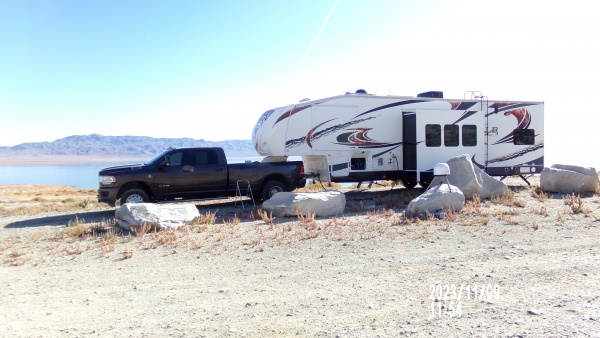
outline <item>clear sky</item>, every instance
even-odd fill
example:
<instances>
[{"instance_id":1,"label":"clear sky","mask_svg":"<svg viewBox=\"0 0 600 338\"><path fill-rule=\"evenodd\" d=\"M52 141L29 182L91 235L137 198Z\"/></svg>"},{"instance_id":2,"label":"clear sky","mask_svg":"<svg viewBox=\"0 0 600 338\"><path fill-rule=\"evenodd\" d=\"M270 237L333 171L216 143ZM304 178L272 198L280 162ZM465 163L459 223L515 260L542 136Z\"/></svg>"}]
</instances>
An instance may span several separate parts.
<instances>
[{"instance_id":1,"label":"clear sky","mask_svg":"<svg viewBox=\"0 0 600 338\"><path fill-rule=\"evenodd\" d=\"M373 94L415 95L426 90L442 90L446 98L462 98L466 90L478 90L491 99L545 101L545 137L546 165L561 163L600 167L596 136L600 119L596 102L600 95L600 12L596 1L510 0L372 0L318 0L310 1L254 0L191 1L115 0L90 1L70 0L0 0L0 146L10 146L26 142L52 141L66 136L88 134L202 138L207 140L250 139L253 125L264 111L306 98L318 99L362 88Z\"/></svg>"}]
</instances>

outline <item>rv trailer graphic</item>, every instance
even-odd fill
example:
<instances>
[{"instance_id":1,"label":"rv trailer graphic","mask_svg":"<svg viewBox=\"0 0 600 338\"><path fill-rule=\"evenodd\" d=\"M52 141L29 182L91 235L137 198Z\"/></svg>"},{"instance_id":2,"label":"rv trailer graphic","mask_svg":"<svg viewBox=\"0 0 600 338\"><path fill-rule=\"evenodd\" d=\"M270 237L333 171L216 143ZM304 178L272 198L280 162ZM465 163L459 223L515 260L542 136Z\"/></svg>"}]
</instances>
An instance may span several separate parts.
<instances>
[{"instance_id":1,"label":"rv trailer graphic","mask_svg":"<svg viewBox=\"0 0 600 338\"><path fill-rule=\"evenodd\" d=\"M407 187L415 186L419 182L425 186L432 177L432 169L435 164L463 154L471 155L477 165L489 174L495 176L503 176L539 173L543 168L544 103L529 101L496 101L484 99L480 96L469 99L444 99L442 92L426 92L413 97L407 96L381 96L362 93L352 93L270 109L260 117L253 130L253 144L260 155L280 160L290 156L301 156L305 167L305 171L318 174L322 180L336 182L358 182L400 178Z\"/></svg>"}]
</instances>

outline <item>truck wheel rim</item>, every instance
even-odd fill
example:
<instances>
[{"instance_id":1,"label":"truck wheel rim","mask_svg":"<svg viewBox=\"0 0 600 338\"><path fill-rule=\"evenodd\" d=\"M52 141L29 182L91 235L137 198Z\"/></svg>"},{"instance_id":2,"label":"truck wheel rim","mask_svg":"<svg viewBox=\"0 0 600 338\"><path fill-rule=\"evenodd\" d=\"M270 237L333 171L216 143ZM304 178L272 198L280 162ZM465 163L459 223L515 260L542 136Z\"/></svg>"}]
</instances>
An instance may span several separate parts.
<instances>
[{"instance_id":1,"label":"truck wheel rim","mask_svg":"<svg viewBox=\"0 0 600 338\"><path fill-rule=\"evenodd\" d=\"M142 197L139 195L130 195L126 200L127 203L142 203L144 202Z\"/></svg>"},{"instance_id":2,"label":"truck wheel rim","mask_svg":"<svg viewBox=\"0 0 600 338\"><path fill-rule=\"evenodd\" d=\"M271 197L275 195L275 194L283 191L284 190L279 187L274 187L270 189L269 193L269 197Z\"/></svg>"}]
</instances>

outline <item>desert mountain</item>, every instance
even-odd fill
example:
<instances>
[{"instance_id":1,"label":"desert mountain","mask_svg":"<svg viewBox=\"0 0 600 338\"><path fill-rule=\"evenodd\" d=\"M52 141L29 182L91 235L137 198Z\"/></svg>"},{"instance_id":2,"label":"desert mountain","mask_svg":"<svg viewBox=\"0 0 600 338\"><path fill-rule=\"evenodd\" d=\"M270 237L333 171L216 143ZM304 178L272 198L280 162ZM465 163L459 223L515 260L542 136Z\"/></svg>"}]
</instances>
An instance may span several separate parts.
<instances>
[{"instance_id":1,"label":"desert mountain","mask_svg":"<svg viewBox=\"0 0 600 338\"><path fill-rule=\"evenodd\" d=\"M105 156L150 157L163 151L170 147L223 147L228 156L258 156L250 140L207 141L203 139L181 138L157 138L142 136L106 136L95 134L89 135L76 135L63 138L50 142L36 142L24 143L9 147L0 147L0 155L27 156L45 155L86 156Z\"/></svg>"}]
</instances>

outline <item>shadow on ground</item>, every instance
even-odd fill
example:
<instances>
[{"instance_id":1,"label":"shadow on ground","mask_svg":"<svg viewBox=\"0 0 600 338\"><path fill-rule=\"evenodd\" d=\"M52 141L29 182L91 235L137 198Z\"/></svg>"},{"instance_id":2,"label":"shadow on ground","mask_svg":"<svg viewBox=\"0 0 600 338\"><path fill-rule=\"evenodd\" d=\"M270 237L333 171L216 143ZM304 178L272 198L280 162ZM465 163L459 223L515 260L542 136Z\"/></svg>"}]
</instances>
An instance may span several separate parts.
<instances>
[{"instance_id":1,"label":"shadow on ground","mask_svg":"<svg viewBox=\"0 0 600 338\"><path fill-rule=\"evenodd\" d=\"M65 226L73 222L82 221L86 223L107 222L113 223L116 209L109 209L107 210L80 212L53 216L39 217L33 216L29 219L8 223L4 228L20 228L50 226ZM229 199L227 200L222 200L198 202L197 207L200 213L219 210L226 214L244 210L251 210L255 208L260 208L261 204L257 201L255 205L250 199L245 199L243 208L240 201L235 202ZM376 191L363 189L363 190L358 189L345 192L346 200L359 200L379 198L387 195L398 196L412 189L395 188Z\"/></svg>"},{"instance_id":2,"label":"shadow on ground","mask_svg":"<svg viewBox=\"0 0 600 338\"><path fill-rule=\"evenodd\" d=\"M69 224L70 222L83 221L90 223L106 221L110 221L114 218L115 210L103 210L99 211L80 212L69 214L65 214L54 216L41 217L31 218L26 220L14 222L7 224L4 228L24 228L29 227L52 226L64 226Z\"/></svg>"}]
</instances>

